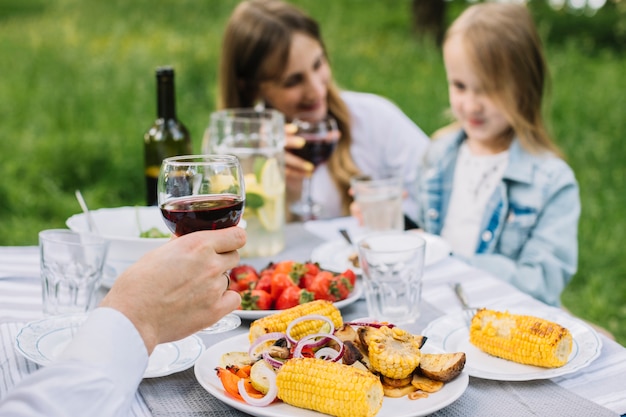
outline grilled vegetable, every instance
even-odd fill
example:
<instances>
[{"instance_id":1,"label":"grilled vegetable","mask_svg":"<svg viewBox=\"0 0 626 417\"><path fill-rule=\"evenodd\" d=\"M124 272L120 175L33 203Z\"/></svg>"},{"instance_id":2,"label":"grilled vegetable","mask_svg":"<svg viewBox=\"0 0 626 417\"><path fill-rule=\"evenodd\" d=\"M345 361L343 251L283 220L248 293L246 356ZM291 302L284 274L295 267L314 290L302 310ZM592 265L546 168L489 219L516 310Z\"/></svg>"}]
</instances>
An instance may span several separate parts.
<instances>
[{"instance_id":1,"label":"grilled vegetable","mask_svg":"<svg viewBox=\"0 0 626 417\"><path fill-rule=\"evenodd\" d=\"M470 342L485 352L498 357L524 364L553 368L562 366L567 363L569 355L572 349L572 335L567 329L556 323L543 319L527 315L517 315L486 309L480 309L473 318L470 327Z\"/></svg>"},{"instance_id":2,"label":"grilled vegetable","mask_svg":"<svg viewBox=\"0 0 626 417\"><path fill-rule=\"evenodd\" d=\"M366 346L371 366L375 371L387 377L395 379L407 378L419 365L421 353L420 350L422 340L407 332L397 327L390 328L385 325L379 328L367 327L362 327L358 331L361 342Z\"/></svg>"},{"instance_id":3,"label":"grilled vegetable","mask_svg":"<svg viewBox=\"0 0 626 417\"><path fill-rule=\"evenodd\" d=\"M287 404L328 414L338 417L371 417L377 414L382 406L383 396L383 389L379 378L369 372L336 362L332 362L313 358L298 358L287 361L280 369L277 375L278 397Z\"/></svg>"},{"instance_id":4,"label":"grilled vegetable","mask_svg":"<svg viewBox=\"0 0 626 417\"><path fill-rule=\"evenodd\" d=\"M454 353L429 354L425 353L421 355L419 369L422 374L430 379L437 381L447 382L455 378L461 373L466 362L466 356L464 352L458 352Z\"/></svg>"},{"instance_id":5,"label":"grilled vegetable","mask_svg":"<svg viewBox=\"0 0 626 417\"><path fill-rule=\"evenodd\" d=\"M296 306L256 320L251 324L249 334L249 339L251 343L255 341L261 335L274 332L285 332L288 326L294 319L308 315L321 315L330 319L336 328L343 326L343 320L339 309L331 302L323 300L318 300ZM322 327L325 323L321 320L307 320L294 326L290 334L293 339L298 340L307 335L319 332Z\"/></svg>"}]
</instances>

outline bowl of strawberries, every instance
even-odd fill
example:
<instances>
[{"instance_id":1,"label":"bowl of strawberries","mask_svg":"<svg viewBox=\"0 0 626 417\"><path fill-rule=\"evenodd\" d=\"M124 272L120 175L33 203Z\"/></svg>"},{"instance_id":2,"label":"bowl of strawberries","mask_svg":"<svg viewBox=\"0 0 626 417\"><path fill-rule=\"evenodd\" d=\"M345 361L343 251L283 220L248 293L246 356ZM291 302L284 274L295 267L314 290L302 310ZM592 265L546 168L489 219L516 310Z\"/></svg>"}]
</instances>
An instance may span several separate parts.
<instances>
[{"instance_id":1,"label":"bowl of strawberries","mask_svg":"<svg viewBox=\"0 0 626 417\"><path fill-rule=\"evenodd\" d=\"M299 262L292 260L285 260L276 263L272 262L260 270L250 265L244 264L239 265L230 271L231 284L229 288L240 293L242 300L240 307L234 312L242 318L254 320L276 312L282 310L311 301L321 299L331 301L339 308L353 303L359 298L362 292L357 282L355 273L349 268L340 273L336 273L320 269L319 264L308 261L304 262Z\"/></svg>"}]
</instances>

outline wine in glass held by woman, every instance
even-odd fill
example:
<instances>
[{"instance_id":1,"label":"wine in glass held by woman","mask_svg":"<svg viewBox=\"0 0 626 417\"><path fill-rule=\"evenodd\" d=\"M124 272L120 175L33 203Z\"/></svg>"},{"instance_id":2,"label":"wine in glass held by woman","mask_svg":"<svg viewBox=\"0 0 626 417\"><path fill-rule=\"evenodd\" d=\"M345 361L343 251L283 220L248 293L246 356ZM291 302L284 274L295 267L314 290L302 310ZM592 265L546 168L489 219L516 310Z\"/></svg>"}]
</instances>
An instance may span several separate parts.
<instances>
[{"instance_id":1,"label":"wine in glass held by woman","mask_svg":"<svg viewBox=\"0 0 626 417\"><path fill-rule=\"evenodd\" d=\"M307 119L306 115L298 115L292 122L297 128L296 135L306 140L304 146L298 149L289 149L290 152L312 163L315 168L324 163L329 159L340 137L340 132L335 119L329 115L320 120L311 120ZM291 206L291 211L303 220L309 220L318 218L322 215L319 205L315 203L312 197L311 178L303 178L302 188L302 192L300 200Z\"/></svg>"},{"instance_id":2,"label":"wine in glass held by woman","mask_svg":"<svg viewBox=\"0 0 626 417\"><path fill-rule=\"evenodd\" d=\"M187 155L163 159L158 182L158 200L160 209L166 224L171 231L179 236L201 230L213 230L236 226L241 218L245 200L245 190L241 166L238 159L231 155ZM228 314L212 327L202 330L206 333L218 333L236 328L242 322L236 314Z\"/></svg>"}]
</instances>

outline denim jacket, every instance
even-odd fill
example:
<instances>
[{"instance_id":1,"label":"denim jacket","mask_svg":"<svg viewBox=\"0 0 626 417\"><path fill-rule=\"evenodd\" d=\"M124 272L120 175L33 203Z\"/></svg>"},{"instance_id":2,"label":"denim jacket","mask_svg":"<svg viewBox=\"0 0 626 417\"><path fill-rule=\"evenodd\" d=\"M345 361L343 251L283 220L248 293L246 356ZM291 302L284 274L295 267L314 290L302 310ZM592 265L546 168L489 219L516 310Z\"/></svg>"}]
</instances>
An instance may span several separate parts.
<instances>
[{"instance_id":1,"label":"denim jacket","mask_svg":"<svg viewBox=\"0 0 626 417\"><path fill-rule=\"evenodd\" d=\"M550 305L559 305L561 293L577 269L578 244L577 237L580 203L578 186L572 170L563 160L549 154L539 155L528 153L515 138L509 149L509 163L501 181L488 201L482 221L475 255L466 261L512 284L521 290ZM418 212L418 222L428 232L440 235L450 200L458 149L467 136L461 131L433 141L425 158L417 190Z\"/></svg>"}]
</instances>

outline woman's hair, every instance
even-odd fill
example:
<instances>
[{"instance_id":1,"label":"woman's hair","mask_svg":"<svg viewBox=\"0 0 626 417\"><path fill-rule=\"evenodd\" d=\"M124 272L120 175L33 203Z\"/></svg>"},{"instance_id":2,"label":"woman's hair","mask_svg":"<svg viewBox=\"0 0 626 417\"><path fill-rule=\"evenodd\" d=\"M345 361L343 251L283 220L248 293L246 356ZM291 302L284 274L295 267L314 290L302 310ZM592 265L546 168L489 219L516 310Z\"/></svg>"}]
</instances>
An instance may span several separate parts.
<instances>
[{"instance_id":1,"label":"woman's hair","mask_svg":"<svg viewBox=\"0 0 626 417\"><path fill-rule=\"evenodd\" d=\"M548 151L560 156L560 152L547 133L542 115L542 98L548 73L540 39L531 16L525 6L501 3L481 3L468 8L456 19L447 31L444 42L454 36L458 36L471 60L473 68L488 96L501 107L523 147L534 153Z\"/></svg>"},{"instance_id":2,"label":"woman's hair","mask_svg":"<svg viewBox=\"0 0 626 417\"><path fill-rule=\"evenodd\" d=\"M238 4L227 24L223 40L221 61L218 75L219 85L218 108L253 107L259 98L260 84L265 81L280 79L287 65L293 34L300 33L309 36L319 42L326 55L326 51L317 22L301 10L293 5L279 0L249 0ZM349 110L340 96L339 88L330 80L327 97L329 113L336 117L342 137L327 164L331 175L342 196L342 207L344 214L348 214L351 198L348 193L351 177L359 173L350 153L351 135Z\"/></svg>"}]
</instances>

